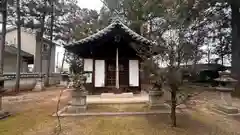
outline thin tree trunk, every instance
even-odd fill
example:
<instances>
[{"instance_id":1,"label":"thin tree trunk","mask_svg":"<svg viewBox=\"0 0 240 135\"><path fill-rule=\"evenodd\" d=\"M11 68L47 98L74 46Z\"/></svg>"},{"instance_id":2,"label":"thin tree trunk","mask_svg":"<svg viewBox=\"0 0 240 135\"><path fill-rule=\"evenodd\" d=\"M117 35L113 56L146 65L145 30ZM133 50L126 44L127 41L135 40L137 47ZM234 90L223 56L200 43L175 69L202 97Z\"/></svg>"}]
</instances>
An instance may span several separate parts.
<instances>
[{"instance_id":1,"label":"thin tree trunk","mask_svg":"<svg viewBox=\"0 0 240 135\"><path fill-rule=\"evenodd\" d=\"M66 50L64 50L64 53L61 65L60 73L64 72L63 71L63 67L65 60L66 54Z\"/></svg>"},{"instance_id":2,"label":"thin tree trunk","mask_svg":"<svg viewBox=\"0 0 240 135\"><path fill-rule=\"evenodd\" d=\"M224 65L224 57L225 56L221 55L221 64Z\"/></svg>"},{"instance_id":3,"label":"thin tree trunk","mask_svg":"<svg viewBox=\"0 0 240 135\"><path fill-rule=\"evenodd\" d=\"M45 82L45 86L48 87L49 85L50 68L51 66L51 55L53 44L53 34L54 20L54 1L51 1L51 11L52 9L51 14L51 22L50 33L50 37L51 43L48 51L48 55L47 68Z\"/></svg>"},{"instance_id":4,"label":"thin tree trunk","mask_svg":"<svg viewBox=\"0 0 240 135\"><path fill-rule=\"evenodd\" d=\"M208 44L208 50L207 54L208 64L210 64L210 49Z\"/></svg>"},{"instance_id":5,"label":"thin tree trunk","mask_svg":"<svg viewBox=\"0 0 240 135\"><path fill-rule=\"evenodd\" d=\"M21 64L21 24L20 9L20 0L17 0L16 7L17 5L17 62L16 69L17 67L16 74L16 79L15 90L17 94L20 90L20 80Z\"/></svg>"},{"instance_id":6,"label":"thin tree trunk","mask_svg":"<svg viewBox=\"0 0 240 135\"><path fill-rule=\"evenodd\" d=\"M151 41L152 29L152 20L150 18L149 22L150 20L149 27L149 38Z\"/></svg>"},{"instance_id":7,"label":"thin tree trunk","mask_svg":"<svg viewBox=\"0 0 240 135\"><path fill-rule=\"evenodd\" d=\"M175 69L174 70L173 62L174 62L170 57L170 61L169 66L170 64L169 71L169 77L168 75L169 83L168 81L169 85L169 86L171 90L171 111L170 118L171 116L172 126L175 127L176 127L176 93L178 89L178 88L175 81L171 78L175 77L173 78L177 77L177 73Z\"/></svg>"},{"instance_id":8,"label":"thin tree trunk","mask_svg":"<svg viewBox=\"0 0 240 135\"><path fill-rule=\"evenodd\" d=\"M3 74L4 70L4 55L5 45L6 31L7 15L7 0L2 0L1 3L2 1L1 5L2 4L0 8L0 12L2 13L2 32L0 36L0 112L2 109L2 95L1 91L3 91L4 87L4 78Z\"/></svg>"},{"instance_id":9,"label":"thin tree trunk","mask_svg":"<svg viewBox=\"0 0 240 135\"><path fill-rule=\"evenodd\" d=\"M171 103L172 101L171 106L171 114L172 126L175 127L176 127L176 94L177 88L174 86L172 86L171 89Z\"/></svg>"}]
</instances>

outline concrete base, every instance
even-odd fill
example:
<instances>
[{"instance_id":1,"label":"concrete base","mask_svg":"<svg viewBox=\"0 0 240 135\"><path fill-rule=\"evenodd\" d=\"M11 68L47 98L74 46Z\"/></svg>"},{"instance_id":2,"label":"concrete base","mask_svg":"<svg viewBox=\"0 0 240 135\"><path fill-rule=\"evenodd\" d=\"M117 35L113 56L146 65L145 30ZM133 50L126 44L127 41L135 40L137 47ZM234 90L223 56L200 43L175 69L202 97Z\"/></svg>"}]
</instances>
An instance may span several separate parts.
<instances>
[{"instance_id":1,"label":"concrete base","mask_svg":"<svg viewBox=\"0 0 240 135\"><path fill-rule=\"evenodd\" d=\"M238 114L239 112L239 111L236 107L224 105L215 105L215 108L220 111L226 114Z\"/></svg>"},{"instance_id":2,"label":"concrete base","mask_svg":"<svg viewBox=\"0 0 240 135\"><path fill-rule=\"evenodd\" d=\"M128 93L117 94L111 93L103 93L101 94L101 98L132 98L134 96L132 92L130 92Z\"/></svg>"}]
</instances>

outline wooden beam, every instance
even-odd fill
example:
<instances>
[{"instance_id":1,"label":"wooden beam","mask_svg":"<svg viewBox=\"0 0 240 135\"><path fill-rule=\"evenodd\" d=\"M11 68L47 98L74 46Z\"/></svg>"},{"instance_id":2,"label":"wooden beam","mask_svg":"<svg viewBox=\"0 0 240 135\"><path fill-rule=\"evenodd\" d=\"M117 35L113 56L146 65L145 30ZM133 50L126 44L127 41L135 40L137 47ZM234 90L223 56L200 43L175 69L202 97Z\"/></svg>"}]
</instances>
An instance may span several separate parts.
<instances>
[{"instance_id":1,"label":"wooden beam","mask_svg":"<svg viewBox=\"0 0 240 135\"><path fill-rule=\"evenodd\" d=\"M119 58L118 53L118 48L116 48L116 88L119 89L119 59L118 56Z\"/></svg>"}]
</instances>

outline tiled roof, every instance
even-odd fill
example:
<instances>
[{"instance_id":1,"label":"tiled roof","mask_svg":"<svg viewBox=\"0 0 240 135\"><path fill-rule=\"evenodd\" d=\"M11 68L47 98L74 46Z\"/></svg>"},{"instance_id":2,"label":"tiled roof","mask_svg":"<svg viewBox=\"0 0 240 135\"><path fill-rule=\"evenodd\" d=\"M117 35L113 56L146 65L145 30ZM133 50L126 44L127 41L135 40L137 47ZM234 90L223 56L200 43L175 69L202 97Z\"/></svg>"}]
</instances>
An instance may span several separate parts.
<instances>
[{"instance_id":1,"label":"tiled roof","mask_svg":"<svg viewBox=\"0 0 240 135\"><path fill-rule=\"evenodd\" d=\"M6 45L5 48L5 52L15 55L17 54L17 48L15 46L11 45ZM24 57L29 57L27 58L35 57L33 55L29 53L22 50L21 52L21 56Z\"/></svg>"},{"instance_id":2,"label":"tiled roof","mask_svg":"<svg viewBox=\"0 0 240 135\"><path fill-rule=\"evenodd\" d=\"M89 36L85 38L75 42L68 45L66 46L72 46L85 43L96 40L97 39L99 39L110 32L115 28L118 27L125 31L127 33L135 40L141 43L146 44L152 44L150 45L156 44L152 41L151 41L144 37L138 34L132 30L120 21L121 20L116 19L115 21L108 26L94 34Z\"/></svg>"}]
</instances>

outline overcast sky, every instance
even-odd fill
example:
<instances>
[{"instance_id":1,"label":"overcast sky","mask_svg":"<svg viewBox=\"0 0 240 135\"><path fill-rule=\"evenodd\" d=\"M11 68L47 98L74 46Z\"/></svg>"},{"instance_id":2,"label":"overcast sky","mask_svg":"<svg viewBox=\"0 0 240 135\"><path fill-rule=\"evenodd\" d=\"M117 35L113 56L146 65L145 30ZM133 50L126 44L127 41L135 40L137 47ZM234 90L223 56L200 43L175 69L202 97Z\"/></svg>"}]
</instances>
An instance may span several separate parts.
<instances>
[{"instance_id":1,"label":"overcast sky","mask_svg":"<svg viewBox=\"0 0 240 135\"><path fill-rule=\"evenodd\" d=\"M101 0L78 0L78 3L81 8L85 8L94 9L98 11L100 11L101 7L102 7L102 3Z\"/></svg>"}]
</instances>

